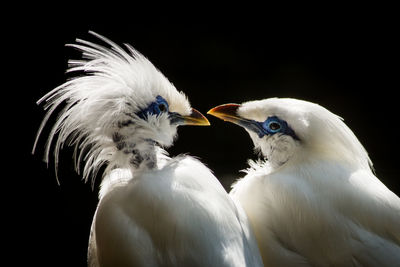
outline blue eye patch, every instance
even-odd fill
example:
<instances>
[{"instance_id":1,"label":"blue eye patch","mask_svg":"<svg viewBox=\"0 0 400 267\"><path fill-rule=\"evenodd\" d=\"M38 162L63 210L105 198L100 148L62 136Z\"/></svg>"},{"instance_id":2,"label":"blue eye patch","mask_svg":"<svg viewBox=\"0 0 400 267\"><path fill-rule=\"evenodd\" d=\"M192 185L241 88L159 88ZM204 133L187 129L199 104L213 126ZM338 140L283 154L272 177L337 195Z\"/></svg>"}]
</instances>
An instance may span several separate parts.
<instances>
[{"instance_id":1,"label":"blue eye patch","mask_svg":"<svg viewBox=\"0 0 400 267\"><path fill-rule=\"evenodd\" d=\"M299 139L295 133L290 127L287 123L286 121L282 120L276 116L272 116L267 118L264 122L260 122L253 120L243 119L239 121L239 124L249 130L256 132L260 138L261 138L266 135L273 135L277 133L279 133L291 136L298 141Z\"/></svg>"},{"instance_id":2,"label":"blue eye patch","mask_svg":"<svg viewBox=\"0 0 400 267\"><path fill-rule=\"evenodd\" d=\"M148 119L146 118L150 115L158 115L164 112L168 112L169 110L169 106L167 101L162 97L158 95L155 100L154 102L150 103L150 105L146 108L138 112L137 115L142 119Z\"/></svg>"}]
</instances>

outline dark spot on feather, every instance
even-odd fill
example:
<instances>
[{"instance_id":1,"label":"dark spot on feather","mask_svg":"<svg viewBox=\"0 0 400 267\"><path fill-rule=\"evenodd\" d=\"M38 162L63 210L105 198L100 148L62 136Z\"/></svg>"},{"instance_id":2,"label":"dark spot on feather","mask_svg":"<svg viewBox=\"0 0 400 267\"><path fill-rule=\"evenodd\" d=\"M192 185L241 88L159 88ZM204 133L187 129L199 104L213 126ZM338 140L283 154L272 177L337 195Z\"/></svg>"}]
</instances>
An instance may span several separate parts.
<instances>
[{"instance_id":1,"label":"dark spot on feather","mask_svg":"<svg viewBox=\"0 0 400 267\"><path fill-rule=\"evenodd\" d=\"M123 114L134 119L135 119L135 115L133 113L125 112Z\"/></svg>"},{"instance_id":2,"label":"dark spot on feather","mask_svg":"<svg viewBox=\"0 0 400 267\"><path fill-rule=\"evenodd\" d=\"M133 121L129 119L129 120L122 121L118 122L118 128L122 128L130 125L134 123Z\"/></svg>"},{"instance_id":3,"label":"dark spot on feather","mask_svg":"<svg viewBox=\"0 0 400 267\"><path fill-rule=\"evenodd\" d=\"M131 154L132 152L132 150L128 149L124 149L123 152L125 154Z\"/></svg>"},{"instance_id":4,"label":"dark spot on feather","mask_svg":"<svg viewBox=\"0 0 400 267\"><path fill-rule=\"evenodd\" d=\"M150 170L151 169L155 168L155 162L153 161L149 161L147 162L147 166Z\"/></svg>"},{"instance_id":5,"label":"dark spot on feather","mask_svg":"<svg viewBox=\"0 0 400 267\"><path fill-rule=\"evenodd\" d=\"M144 160L142 156L139 154L135 154L138 152L134 150L131 152L133 153L133 157L131 158L130 163L135 166L139 166L142 161Z\"/></svg>"},{"instance_id":6,"label":"dark spot on feather","mask_svg":"<svg viewBox=\"0 0 400 267\"><path fill-rule=\"evenodd\" d=\"M121 150L125 148L126 147L126 143L122 141L123 142L118 142L116 147L117 147L118 150Z\"/></svg>"},{"instance_id":7,"label":"dark spot on feather","mask_svg":"<svg viewBox=\"0 0 400 267\"><path fill-rule=\"evenodd\" d=\"M113 141L116 143L120 142L123 138L123 137L120 133L116 132L114 132L112 136Z\"/></svg>"}]
</instances>

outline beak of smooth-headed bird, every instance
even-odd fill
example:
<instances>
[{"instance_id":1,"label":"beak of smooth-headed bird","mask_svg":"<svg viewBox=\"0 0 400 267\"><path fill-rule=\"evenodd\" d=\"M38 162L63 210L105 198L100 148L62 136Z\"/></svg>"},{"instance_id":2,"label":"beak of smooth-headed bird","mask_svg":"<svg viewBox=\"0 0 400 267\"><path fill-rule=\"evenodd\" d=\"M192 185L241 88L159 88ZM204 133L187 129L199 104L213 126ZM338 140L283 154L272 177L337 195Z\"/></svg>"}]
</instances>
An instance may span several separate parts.
<instances>
[{"instance_id":1,"label":"beak of smooth-headed bird","mask_svg":"<svg viewBox=\"0 0 400 267\"><path fill-rule=\"evenodd\" d=\"M243 119L238 115L237 116L237 111L240 106L241 105L235 104L223 104L225 105L220 105L211 109L206 113L209 114L225 121L241 125L240 124L240 123Z\"/></svg>"},{"instance_id":2,"label":"beak of smooth-headed bird","mask_svg":"<svg viewBox=\"0 0 400 267\"><path fill-rule=\"evenodd\" d=\"M203 114L196 110L197 109L192 108L192 111L190 115L186 116L182 116L183 121L181 125L188 125L205 126L209 126L210 124L208 120Z\"/></svg>"},{"instance_id":3,"label":"beak of smooth-headed bird","mask_svg":"<svg viewBox=\"0 0 400 267\"><path fill-rule=\"evenodd\" d=\"M237 114L237 110L242 106L238 104L223 104L225 105L220 105L209 110L207 113L225 121L227 121L236 124L249 130L255 132L261 137L265 135L263 127L262 128L262 123L249 119L244 118L242 117Z\"/></svg>"}]
</instances>

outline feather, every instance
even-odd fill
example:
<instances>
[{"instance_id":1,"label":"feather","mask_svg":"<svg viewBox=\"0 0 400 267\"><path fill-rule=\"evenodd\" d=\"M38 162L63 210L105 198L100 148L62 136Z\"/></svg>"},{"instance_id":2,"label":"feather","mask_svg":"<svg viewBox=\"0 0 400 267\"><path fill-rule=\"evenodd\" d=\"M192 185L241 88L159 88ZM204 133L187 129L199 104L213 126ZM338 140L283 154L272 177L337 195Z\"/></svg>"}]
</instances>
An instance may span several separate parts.
<instances>
[{"instance_id":1,"label":"feather","mask_svg":"<svg viewBox=\"0 0 400 267\"><path fill-rule=\"evenodd\" d=\"M246 128L256 148L261 151L263 159L258 161L250 161L244 177L239 179L233 184L230 194L233 199L241 204L249 218L259 246L265 266L397 266L400 262L400 198L388 189L373 173L372 164L367 152L355 135L344 123L343 119L317 104L295 99L272 98L263 100L246 102L240 105L234 104L221 105L211 110L212 114L229 120ZM251 127L247 127L248 123L269 126L263 122L275 117L293 130L296 136L277 131L272 134L260 134ZM239 124L242 119L247 124Z\"/></svg>"},{"instance_id":2,"label":"feather","mask_svg":"<svg viewBox=\"0 0 400 267\"><path fill-rule=\"evenodd\" d=\"M142 55L130 46L128 46L128 53L116 44L103 36L90 32L94 36L106 43L110 48L77 38L76 44L67 45L80 50L83 54L83 60L71 60L68 72L77 73L73 78L44 95L37 103L41 104L45 102L44 108L47 112L39 128L32 152L34 152L40 135L50 117L58 107L65 103L65 107L61 111L50 133L46 144L44 161L48 162L51 148L55 138L54 151L55 168L57 172L59 150L66 144L75 147L74 154L76 171L79 172L80 161L85 161L83 174L83 178L87 181L90 177L94 178L97 172L103 164L110 164L110 169L117 165L126 165L126 162L112 162L119 158L112 137L117 123L129 116L136 118L135 113L149 103L158 95L164 95L177 112L184 114L190 113L190 106L185 95L177 91L169 81Z\"/></svg>"},{"instance_id":3,"label":"feather","mask_svg":"<svg viewBox=\"0 0 400 267\"><path fill-rule=\"evenodd\" d=\"M108 47L77 39L77 44L69 45L83 52L83 59L70 61L70 67L68 71L78 75L46 94L38 103L45 102L46 114L38 132L34 147L46 123L57 108L64 105L50 132L45 151L45 160L49 162L49 155L53 142L56 169L60 150L66 145L74 147L75 168L79 172L81 162L84 162L82 176L86 180L95 178L101 166L106 165L100 186L99 203L92 223L88 252L88 266L262 266L261 256L245 213L233 201L210 170L199 161L189 156L169 158L163 148L172 145L179 125L171 117L182 119L183 123L189 118L188 125L207 125L207 119L191 107L185 95L177 90L145 57L128 45L125 50L106 38L92 32L90 33L105 43ZM158 100L163 102L162 112Z\"/></svg>"},{"instance_id":4,"label":"feather","mask_svg":"<svg viewBox=\"0 0 400 267\"><path fill-rule=\"evenodd\" d=\"M113 190L107 189L109 193L101 202L95 218L96 239L99 245L98 251L112 251L108 257L100 259L104 264L108 261L125 266L159 266L162 262L162 266L262 266L261 258L254 252L258 250L246 217L230 198L225 197L226 193L218 181L204 165L194 158L186 155L167 161L163 167L154 172L129 172L117 169L112 171L110 175L114 181L118 180L123 182L115 182ZM129 222L129 229L124 225ZM114 244L121 244L117 248ZM143 213L144 208L147 212Z\"/></svg>"}]
</instances>

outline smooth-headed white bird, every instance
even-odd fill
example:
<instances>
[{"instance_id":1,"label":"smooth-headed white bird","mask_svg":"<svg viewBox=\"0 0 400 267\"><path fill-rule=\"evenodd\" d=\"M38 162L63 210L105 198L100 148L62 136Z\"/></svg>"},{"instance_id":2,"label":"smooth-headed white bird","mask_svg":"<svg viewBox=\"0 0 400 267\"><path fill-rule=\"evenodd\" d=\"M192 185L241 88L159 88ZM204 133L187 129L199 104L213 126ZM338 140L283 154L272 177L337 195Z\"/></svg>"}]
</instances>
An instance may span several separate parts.
<instances>
[{"instance_id":1,"label":"smooth-headed white bird","mask_svg":"<svg viewBox=\"0 0 400 267\"><path fill-rule=\"evenodd\" d=\"M83 176L85 180L95 176L101 166L106 165L101 183L98 206L92 224L88 252L88 265L96 266L262 266L262 259L243 210L236 205L209 169L198 160L189 156L168 157L162 147L171 146L176 135L178 125L209 125L208 121L202 114L191 107L185 95L174 87L151 62L129 45L124 49L102 36L92 33L106 44L100 45L79 39L71 46L83 52L83 60L71 60L69 71L78 74L37 101L46 102L45 107L48 111L39 129L38 136L51 115L61 104L65 103L49 135L44 160L49 161L49 153L54 142L55 165L57 166L59 150L65 145L75 146L76 169L79 173L79 165L84 161Z\"/></svg>"},{"instance_id":2,"label":"smooth-headed white bird","mask_svg":"<svg viewBox=\"0 0 400 267\"><path fill-rule=\"evenodd\" d=\"M256 236L265 266L400 266L400 199L383 184L372 172L372 164L366 151L354 134L345 124L341 118L319 105L295 99L272 98L263 100L247 102L242 104L226 104L211 109L208 113L226 121L234 123L245 128L264 159L257 162L251 161L246 176L238 180L232 187L231 196L239 201L247 214Z\"/></svg>"}]
</instances>

